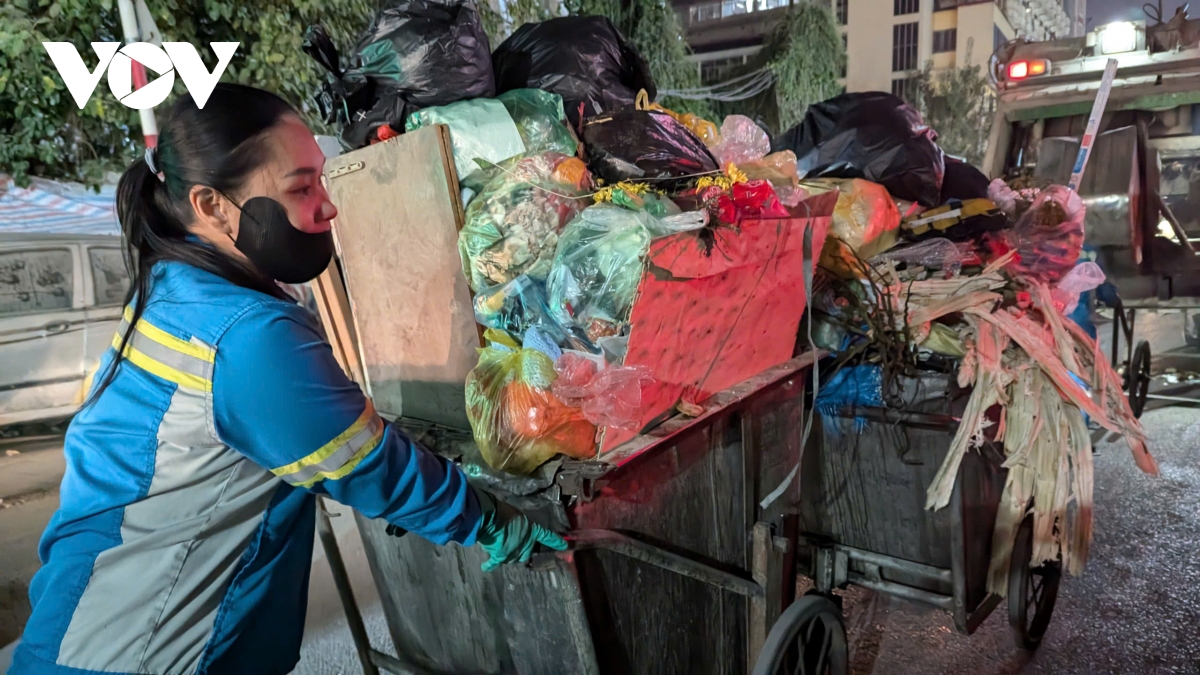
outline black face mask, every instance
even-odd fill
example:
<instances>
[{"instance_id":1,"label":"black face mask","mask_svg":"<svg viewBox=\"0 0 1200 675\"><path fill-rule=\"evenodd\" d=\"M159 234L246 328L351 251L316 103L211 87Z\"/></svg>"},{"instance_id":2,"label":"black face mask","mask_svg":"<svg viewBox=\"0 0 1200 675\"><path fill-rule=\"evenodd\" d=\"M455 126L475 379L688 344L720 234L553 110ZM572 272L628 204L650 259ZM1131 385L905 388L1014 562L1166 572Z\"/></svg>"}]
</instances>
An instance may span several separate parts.
<instances>
[{"instance_id":1,"label":"black face mask","mask_svg":"<svg viewBox=\"0 0 1200 675\"><path fill-rule=\"evenodd\" d=\"M239 234L233 245L263 273L277 281L292 284L305 283L315 278L328 267L334 248L331 230L320 233L306 233L293 226L283 205L270 197L253 197L240 206Z\"/></svg>"}]
</instances>

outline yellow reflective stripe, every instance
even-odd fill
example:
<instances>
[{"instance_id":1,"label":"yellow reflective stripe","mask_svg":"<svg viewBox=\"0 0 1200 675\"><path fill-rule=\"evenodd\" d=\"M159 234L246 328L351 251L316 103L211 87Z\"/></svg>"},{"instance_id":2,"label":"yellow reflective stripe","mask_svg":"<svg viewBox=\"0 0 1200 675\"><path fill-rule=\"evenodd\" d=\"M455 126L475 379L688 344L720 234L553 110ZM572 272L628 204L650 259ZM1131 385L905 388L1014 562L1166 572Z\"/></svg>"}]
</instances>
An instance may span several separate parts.
<instances>
[{"instance_id":1,"label":"yellow reflective stripe","mask_svg":"<svg viewBox=\"0 0 1200 675\"><path fill-rule=\"evenodd\" d=\"M135 365L161 378L186 388L209 393L213 387L211 381L199 376L180 371L148 356L142 352L129 345L122 356ZM120 348L121 337L119 333L114 338L112 345L115 350Z\"/></svg>"},{"instance_id":2,"label":"yellow reflective stripe","mask_svg":"<svg viewBox=\"0 0 1200 675\"><path fill-rule=\"evenodd\" d=\"M207 347L180 339L158 328L142 317L137 324L137 331L148 338L170 349L211 363L215 361L215 350ZM126 322L132 322L133 312L132 308L127 306L124 313Z\"/></svg>"},{"instance_id":3,"label":"yellow reflective stripe","mask_svg":"<svg viewBox=\"0 0 1200 675\"><path fill-rule=\"evenodd\" d=\"M347 462L339 469L329 472L319 472L308 480L294 484L300 487L310 487L319 481L328 479L335 480L345 476L356 468L359 463L379 445L383 432L382 423L375 435Z\"/></svg>"},{"instance_id":4,"label":"yellow reflective stripe","mask_svg":"<svg viewBox=\"0 0 1200 675\"><path fill-rule=\"evenodd\" d=\"M368 399L363 412L353 424L335 438L312 453L290 464L270 470L276 475L282 477L300 472L306 468L320 463L327 459L358 435L378 418L372 402ZM382 432L382 423L378 431Z\"/></svg>"}]
</instances>

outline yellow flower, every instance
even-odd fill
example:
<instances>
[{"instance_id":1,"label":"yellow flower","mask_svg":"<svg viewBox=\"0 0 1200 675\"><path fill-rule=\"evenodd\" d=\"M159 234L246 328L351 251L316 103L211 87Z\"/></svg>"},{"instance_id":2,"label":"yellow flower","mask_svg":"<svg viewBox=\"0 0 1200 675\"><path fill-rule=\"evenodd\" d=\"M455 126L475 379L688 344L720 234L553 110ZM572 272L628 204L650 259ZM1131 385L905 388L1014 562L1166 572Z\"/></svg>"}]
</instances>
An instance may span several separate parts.
<instances>
[{"instance_id":1,"label":"yellow flower","mask_svg":"<svg viewBox=\"0 0 1200 675\"><path fill-rule=\"evenodd\" d=\"M631 196L638 196L645 194L649 191L649 186L644 183L634 183L630 181L621 181L614 185L602 188L595 193L593 197L596 204L613 201L614 191L621 191Z\"/></svg>"},{"instance_id":2,"label":"yellow flower","mask_svg":"<svg viewBox=\"0 0 1200 675\"><path fill-rule=\"evenodd\" d=\"M715 186L723 190L729 190L735 184L748 182L748 178L745 173L731 163L727 165L724 175L713 175L703 176L698 179L696 184L696 188L701 190L713 186Z\"/></svg>"}]
</instances>

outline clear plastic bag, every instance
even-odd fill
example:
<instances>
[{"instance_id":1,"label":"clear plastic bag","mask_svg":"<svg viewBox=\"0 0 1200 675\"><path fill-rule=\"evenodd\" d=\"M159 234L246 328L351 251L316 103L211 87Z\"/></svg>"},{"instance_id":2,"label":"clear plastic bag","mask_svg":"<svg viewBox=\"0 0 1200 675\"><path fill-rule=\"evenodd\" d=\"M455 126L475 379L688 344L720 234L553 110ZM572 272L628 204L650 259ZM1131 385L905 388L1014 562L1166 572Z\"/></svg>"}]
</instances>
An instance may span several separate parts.
<instances>
[{"instance_id":1,"label":"clear plastic bag","mask_svg":"<svg viewBox=\"0 0 1200 675\"><path fill-rule=\"evenodd\" d=\"M1008 246L1018 251L1018 256L1007 268L1014 273L1037 281L1053 284L1065 277L1076 265L1081 254L1084 238L1085 205L1076 193L1063 186L1052 185L1041 192L1007 235Z\"/></svg>"},{"instance_id":2,"label":"clear plastic bag","mask_svg":"<svg viewBox=\"0 0 1200 675\"><path fill-rule=\"evenodd\" d=\"M555 182L563 165L573 166L580 162L559 153L549 152L508 160L488 173L493 176L467 206L465 223L459 237L459 246L463 267L472 289L476 291L509 282L523 274L540 281L545 280L554 257L559 234L563 228L588 203L582 196L590 186L590 177L584 172L576 184ZM569 174L574 178L578 172L573 170Z\"/></svg>"},{"instance_id":3,"label":"clear plastic bag","mask_svg":"<svg viewBox=\"0 0 1200 675\"><path fill-rule=\"evenodd\" d=\"M1106 277L1099 265L1093 262L1084 262L1078 264L1062 278L1051 292L1053 300L1056 305L1062 304L1063 315L1071 315L1077 307L1083 294L1093 290L1103 284Z\"/></svg>"},{"instance_id":4,"label":"clear plastic bag","mask_svg":"<svg viewBox=\"0 0 1200 675\"><path fill-rule=\"evenodd\" d=\"M508 349L498 346L490 346L481 350L478 364L468 375L465 388L467 413L474 437L484 459L494 469L525 475L558 454L583 459L595 456L596 426L585 419L581 409L568 406L553 395L552 388L557 378L552 360L544 353L530 349Z\"/></svg>"},{"instance_id":5,"label":"clear plastic bag","mask_svg":"<svg viewBox=\"0 0 1200 675\"><path fill-rule=\"evenodd\" d=\"M719 141L711 150L722 167L731 163L739 167L743 164L761 161L771 152L771 143L767 133L750 118L740 115L728 115L722 124Z\"/></svg>"},{"instance_id":6,"label":"clear plastic bag","mask_svg":"<svg viewBox=\"0 0 1200 675\"><path fill-rule=\"evenodd\" d=\"M507 283L489 288L475 294L474 311L477 322L484 327L505 331L510 334L523 337L532 327L539 327L558 345L569 344L567 333L550 315L545 292L541 284L526 275L522 275Z\"/></svg>"},{"instance_id":7,"label":"clear plastic bag","mask_svg":"<svg viewBox=\"0 0 1200 675\"><path fill-rule=\"evenodd\" d=\"M889 261L902 262L910 265L941 269L956 273L961 269L963 262L963 256L956 244L945 238L933 238L910 246L885 252L875 257L871 262L882 261Z\"/></svg>"},{"instance_id":8,"label":"clear plastic bag","mask_svg":"<svg viewBox=\"0 0 1200 675\"><path fill-rule=\"evenodd\" d=\"M643 366L611 366L601 369L590 359L568 352L556 362L555 369L559 377L553 388L554 394L566 404L579 407L587 420L599 426L627 430L636 429L640 419L642 400L642 388L654 381L649 369Z\"/></svg>"},{"instance_id":9,"label":"clear plastic bag","mask_svg":"<svg viewBox=\"0 0 1200 675\"><path fill-rule=\"evenodd\" d=\"M656 219L643 211L634 211L616 206L601 204L584 209L563 231L547 283L552 316L561 323L571 323L583 329L592 343L601 337L618 334L620 326L627 320L642 272L641 260L657 226Z\"/></svg>"},{"instance_id":10,"label":"clear plastic bag","mask_svg":"<svg viewBox=\"0 0 1200 675\"><path fill-rule=\"evenodd\" d=\"M574 157L578 149L578 141L566 122L562 98L556 94L538 89L515 89L499 95L497 99L509 112L529 153L553 151Z\"/></svg>"}]
</instances>

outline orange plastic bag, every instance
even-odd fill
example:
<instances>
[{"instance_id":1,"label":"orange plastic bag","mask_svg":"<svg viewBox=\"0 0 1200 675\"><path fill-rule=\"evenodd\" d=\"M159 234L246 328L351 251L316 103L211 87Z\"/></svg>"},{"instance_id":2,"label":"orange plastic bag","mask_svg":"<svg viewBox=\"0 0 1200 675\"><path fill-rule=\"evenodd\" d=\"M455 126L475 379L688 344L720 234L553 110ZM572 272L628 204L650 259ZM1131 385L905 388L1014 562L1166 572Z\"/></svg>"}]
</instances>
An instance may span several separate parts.
<instances>
[{"instance_id":1,"label":"orange plastic bag","mask_svg":"<svg viewBox=\"0 0 1200 675\"><path fill-rule=\"evenodd\" d=\"M721 138L718 128L714 123L691 113L681 114L666 108L656 103L650 103L647 92L643 89L639 93L636 100L636 109L641 110L651 110L664 113L672 117L699 138L710 149L720 142Z\"/></svg>"},{"instance_id":2,"label":"orange plastic bag","mask_svg":"<svg viewBox=\"0 0 1200 675\"><path fill-rule=\"evenodd\" d=\"M495 469L518 474L527 474L556 455L562 454L581 459L595 456L596 427L585 419L580 409L567 406L552 394L552 385L557 376L550 356L533 349L509 349L497 344L480 350L480 360L466 379L467 414L477 444L485 461Z\"/></svg>"}]
</instances>

